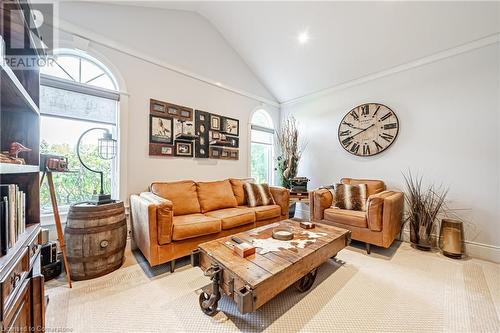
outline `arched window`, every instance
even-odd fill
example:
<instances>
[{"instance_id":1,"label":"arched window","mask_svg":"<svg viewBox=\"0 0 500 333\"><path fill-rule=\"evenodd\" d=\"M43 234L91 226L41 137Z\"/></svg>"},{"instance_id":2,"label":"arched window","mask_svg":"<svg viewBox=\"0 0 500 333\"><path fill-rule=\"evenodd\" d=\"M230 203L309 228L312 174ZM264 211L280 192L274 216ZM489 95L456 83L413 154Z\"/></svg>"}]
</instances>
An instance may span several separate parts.
<instances>
[{"instance_id":1,"label":"arched window","mask_svg":"<svg viewBox=\"0 0 500 333\"><path fill-rule=\"evenodd\" d=\"M274 134L275 132L273 122L268 112L260 108L259 110L255 111L251 120L251 157L250 161L251 165L251 176L257 183L273 183L274 157Z\"/></svg>"},{"instance_id":2,"label":"arched window","mask_svg":"<svg viewBox=\"0 0 500 333\"><path fill-rule=\"evenodd\" d=\"M74 203L88 200L99 187L99 178L97 174L89 172L81 166L76 155L76 146L78 139L83 132L94 127L107 128L117 139L117 115L119 96L117 83L110 71L101 62L81 51L63 49L55 52L46 66L41 68L40 89L40 108L41 116L40 127L41 143L40 152L44 154L51 154L67 157L70 170L78 172L72 173L54 173L54 180L58 202L62 212ZM94 168L104 172L104 187L106 193L111 193L115 199L118 193L118 183L117 174L118 156L111 160L104 160L99 158L97 152L98 139L103 135L98 131L93 131L84 137L80 150L85 163ZM41 187L40 200L42 214L52 214L48 190L46 184Z\"/></svg>"},{"instance_id":3,"label":"arched window","mask_svg":"<svg viewBox=\"0 0 500 333\"><path fill-rule=\"evenodd\" d=\"M41 74L58 78L72 82L89 85L100 88L118 91L116 82L111 73L103 64L94 58L80 51L68 50L60 50L51 59L50 66L41 67Z\"/></svg>"}]
</instances>

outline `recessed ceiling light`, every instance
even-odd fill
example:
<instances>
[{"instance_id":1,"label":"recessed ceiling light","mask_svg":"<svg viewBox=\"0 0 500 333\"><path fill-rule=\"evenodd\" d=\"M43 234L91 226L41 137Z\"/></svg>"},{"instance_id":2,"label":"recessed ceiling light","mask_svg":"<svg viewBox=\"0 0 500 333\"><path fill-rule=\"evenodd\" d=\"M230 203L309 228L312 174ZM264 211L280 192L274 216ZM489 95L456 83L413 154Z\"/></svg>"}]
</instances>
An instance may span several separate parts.
<instances>
[{"instance_id":1,"label":"recessed ceiling light","mask_svg":"<svg viewBox=\"0 0 500 333\"><path fill-rule=\"evenodd\" d=\"M310 38L309 33L306 31L300 32L297 38L300 44L304 44L308 42Z\"/></svg>"}]
</instances>

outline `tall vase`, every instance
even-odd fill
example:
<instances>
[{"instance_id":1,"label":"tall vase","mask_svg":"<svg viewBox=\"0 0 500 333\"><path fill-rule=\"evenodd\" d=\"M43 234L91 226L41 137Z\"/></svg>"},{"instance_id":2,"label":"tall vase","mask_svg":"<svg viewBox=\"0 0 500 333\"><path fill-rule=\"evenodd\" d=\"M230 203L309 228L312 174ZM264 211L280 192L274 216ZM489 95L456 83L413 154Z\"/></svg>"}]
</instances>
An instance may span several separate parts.
<instances>
[{"instance_id":1,"label":"tall vase","mask_svg":"<svg viewBox=\"0 0 500 333\"><path fill-rule=\"evenodd\" d=\"M425 227L416 225L416 223L412 223L410 220L410 240L413 245L418 249L425 251L430 251L432 247L431 244L431 237L430 233L428 233Z\"/></svg>"}]
</instances>

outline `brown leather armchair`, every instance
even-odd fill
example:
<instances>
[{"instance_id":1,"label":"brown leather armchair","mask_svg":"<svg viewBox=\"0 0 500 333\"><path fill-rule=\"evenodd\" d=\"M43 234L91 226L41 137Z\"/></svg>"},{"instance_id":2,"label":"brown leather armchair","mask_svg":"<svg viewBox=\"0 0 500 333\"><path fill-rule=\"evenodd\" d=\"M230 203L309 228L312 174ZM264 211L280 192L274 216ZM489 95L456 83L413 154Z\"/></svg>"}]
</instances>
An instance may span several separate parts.
<instances>
[{"instance_id":1,"label":"brown leather armchair","mask_svg":"<svg viewBox=\"0 0 500 333\"><path fill-rule=\"evenodd\" d=\"M367 253L370 253L370 244L386 248L390 247L394 240L401 230L404 199L403 193L394 191L387 191L383 181L377 180L342 178L341 183L354 185L361 184L367 184L367 211L359 211L347 210L336 208L332 208L335 198L329 190L325 189L318 189L310 193L310 214L311 220L320 223L331 225L350 230L352 233L352 239L362 241L366 243Z\"/></svg>"}]
</instances>

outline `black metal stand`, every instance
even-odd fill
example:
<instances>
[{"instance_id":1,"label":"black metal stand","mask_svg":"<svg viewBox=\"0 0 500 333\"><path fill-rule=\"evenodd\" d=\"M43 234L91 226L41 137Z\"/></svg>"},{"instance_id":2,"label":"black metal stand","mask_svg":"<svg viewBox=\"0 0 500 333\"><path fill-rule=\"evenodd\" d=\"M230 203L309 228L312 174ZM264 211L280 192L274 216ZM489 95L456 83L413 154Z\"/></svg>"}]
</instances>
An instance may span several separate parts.
<instances>
[{"instance_id":1,"label":"black metal stand","mask_svg":"<svg viewBox=\"0 0 500 333\"><path fill-rule=\"evenodd\" d=\"M309 290L313 285L315 281L318 269L319 268L316 268L300 279L297 284L296 287L300 292L305 292Z\"/></svg>"},{"instance_id":2,"label":"black metal stand","mask_svg":"<svg viewBox=\"0 0 500 333\"><path fill-rule=\"evenodd\" d=\"M210 277L212 281L212 288L211 293L203 290L199 297L199 303L202 310L206 315L212 316L216 314L217 312L218 301L220 300L221 296L219 284L221 280L221 276L222 272L220 268L217 264L213 264L210 268L205 271L204 275Z\"/></svg>"},{"instance_id":3,"label":"black metal stand","mask_svg":"<svg viewBox=\"0 0 500 333\"><path fill-rule=\"evenodd\" d=\"M91 201L88 202L91 204L100 205L114 202L109 194L104 194L103 183L103 171L95 170L87 166L83 161L80 154L80 147L82 138L89 132L95 130L100 130L104 131L110 136L108 129L104 128L92 128L82 133L77 142L76 150L78 159L83 166L88 170L92 172L100 174L100 190L99 194L94 194ZM102 155L101 158L105 159ZM111 138L108 140L112 140Z\"/></svg>"}]
</instances>

